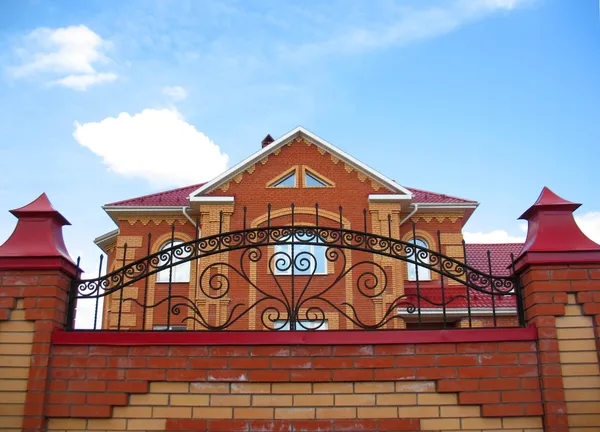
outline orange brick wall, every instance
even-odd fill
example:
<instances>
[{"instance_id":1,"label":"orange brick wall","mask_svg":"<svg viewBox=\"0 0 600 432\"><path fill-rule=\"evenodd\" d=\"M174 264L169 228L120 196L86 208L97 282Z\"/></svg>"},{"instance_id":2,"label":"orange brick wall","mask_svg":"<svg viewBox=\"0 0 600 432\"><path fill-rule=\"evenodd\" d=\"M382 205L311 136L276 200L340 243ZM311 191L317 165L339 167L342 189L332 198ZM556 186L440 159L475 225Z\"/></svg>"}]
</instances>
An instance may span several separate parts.
<instances>
[{"instance_id":1,"label":"orange brick wall","mask_svg":"<svg viewBox=\"0 0 600 432\"><path fill-rule=\"evenodd\" d=\"M318 202L320 211L319 224L323 226L338 226L338 206L343 206L344 227L361 231L365 228L363 210L367 210L367 230L376 234L389 235L387 216L392 216L391 236L408 241L412 236L412 224L409 220L400 227L400 223L411 210L396 203L374 204L368 201L368 195L391 193L386 188L305 140L296 140L208 194L215 196L232 196L236 199L233 208L228 204L224 206L224 231L244 227L243 208L247 208L247 227L266 225L267 204L271 203L273 218L270 225L289 225L291 221L289 210L292 203L296 206L295 224L315 224L314 207ZM119 221L120 234L114 248L110 249L108 265L109 271L123 266L123 247L127 242L128 250L125 263L145 257L148 251L155 252L170 238L171 222L175 224L175 239L186 240L194 238L195 228L182 214L149 216L145 214L126 218ZM395 260L384 264L390 268L389 288L377 304L351 290L356 285L359 272L355 271L348 278L347 287L342 282L328 293L328 298L335 304L350 303L361 313L361 320L374 323L393 300L403 293L406 276L406 263ZM415 216L419 235L428 239L430 248L439 250L437 230L442 232L442 253L462 259L461 232L463 212L459 210L452 213L421 212ZM220 301L209 301L199 307L204 309L212 326L221 323L228 310L241 299L246 304L253 293L248 284L229 270L228 275L232 280L232 290ZM194 205L190 211L192 217L200 216L202 236L218 233L217 210L208 210L216 206L203 205L199 211ZM331 188L303 188L302 166L308 167L335 183ZM297 188L268 188L270 181L293 166L298 166ZM142 323L141 310L131 303L123 307L122 328L140 329ZM266 303L237 322L233 329L262 329L261 314L267 307ZM119 312L118 295L113 295L105 304L104 328L116 327L116 313L109 315L106 311ZM166 303L147 313L146 328L166 323ZM256 268L256 282L259 287L275 286L267 270L266 256ZM242 252L230 252L203 260L196 274L213 261L228 260L237 267ZM174 294L196 298L196 283L193 276L190 283L174 284ZM149 284L150 300L158 301L166 296L166 284L155 284L155 278L151 276ZM347 250L348 256L354 263L366 258L382 263L382 257ZM344 330L349 321L328 308L336 317L329 324ZM144 283L140 282L131 296L143 302ZM401 320L393 320L388 327L403 328L405 323ZM189 315L185 313L172 319L171 324L182 324L181 319ZM325 284L323 277L316 276L312 285ZM152 233L152 244L148 247L146 235ZM439 281L438 275L432 271L432 280ZM433 283L422 282L424 288ZM194 328L191 320L188 328Z\"/></svg>"},{"instance_id":2,"label":"orange brick wall","mask_svg":"<svg viewBox=\"0 0 600 432\"><path fill-rule=\"evenodd\" d=\"M301 345L261 346L133 346L128 332L110 333L102 346L79 341L77 345L51 344L52 331L64 325L69 278L58 272L3 272L0 287L1 313L0 338L3 353L0 372L5 387L0 409L3 430L17 429L67 431L98 430L259 430L269 424L272 431L294 427L301 430L369 428L377 430L469 431L521 431L536 432L545 431L598 431L598 384L596 295L600 290L599 268L552 266L523 271L527 320L538 327L539 340L527 342L372 344L322 346ZM468 330L472 332L500 332L504 330Z\"/></svg>"},{"instance_id":3,"label":"orange brick wall","mask_svg":"<svg viewBox=\"0 0 600 432\"><path fill-rule=\"evenodd\" d=\"M598 372L600 342L600 267L596 265L586 265L538 265L529 267L522 272L523 293L526 319L539 329L539 348L541 379L543 390L542 394L545 404L545 428L549 431L567 431L569 426L578 427L582 431L600 430L600 378Z\"/></svg>"}]
</instances>

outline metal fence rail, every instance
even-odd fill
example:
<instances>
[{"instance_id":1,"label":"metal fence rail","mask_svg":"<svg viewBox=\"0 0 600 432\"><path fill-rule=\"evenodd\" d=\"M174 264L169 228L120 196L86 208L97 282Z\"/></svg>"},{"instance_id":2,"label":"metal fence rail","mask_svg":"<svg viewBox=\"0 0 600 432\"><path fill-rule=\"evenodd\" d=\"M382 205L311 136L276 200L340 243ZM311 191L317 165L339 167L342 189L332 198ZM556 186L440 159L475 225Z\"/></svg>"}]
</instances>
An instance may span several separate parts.
<instances>
[{"instance_id":1,"label":"metal fence rail","mask_svg":"<svg viewBox=\"0 0 600 432\"><path fill-rule=\"evenodd\" d=\"M261 330L328 330L328 316L337 316L338 328L370 330L405 328L453 327L456 319L462 319L463 327L479 326L482 316L492 328L506 325L505 317L513 317L514 325L524 325L522 302L518 279L513 275L492 275L493 256L487 252L487 272L469 265L466 247L463 240L463 260L442 254L441 232L437 232L437 250L419 245L416 224L412 224L412 242L391 238L392 226L388 217L388 237L367 232L367 211L363 211L364 227L362 231L344 229L342 210L339 206L339 223L324 227L319 218L319 206L315 205L314 224L298 223L292 203L289 224L272 226L271 205L264 226L247 228L245 207L242 229L232 231L218 234L207 237L199 237L198 222L194 240L176 244L175 225L171 229L171 247L150 254L151 234L147 236L147 256L127 264L127 244L124 245L122 267L103 276L73 282L69 306L68 330L73 330L77 304L82 301L94 301L94 328L98 327L101 315L100 298L109 299L111 305L116 305L117 313L111 310L111 321L103 325L106 330L207 330L248 329L253 316ZM229 300L226 315L217 320L199 305L199 299L214 301L225 298ZM175 269L186 264L193 267L193 280L187 281L188 293L183 294L174 275ZM156 278L160 272L164 295L149 301L149 284L158 285ZM125 309L139 318L133 326L124 324ZM126 287L139 286L137 296L126 294ZM151 309L155 326L149 327L148 313ZM376 301L383 304L379 313L374 313ZM339 301L350 292L353 301ZM266 269L259 277L256 268ZM240 296L242 288L249 294Z\"/></svg>"}]
</instances>

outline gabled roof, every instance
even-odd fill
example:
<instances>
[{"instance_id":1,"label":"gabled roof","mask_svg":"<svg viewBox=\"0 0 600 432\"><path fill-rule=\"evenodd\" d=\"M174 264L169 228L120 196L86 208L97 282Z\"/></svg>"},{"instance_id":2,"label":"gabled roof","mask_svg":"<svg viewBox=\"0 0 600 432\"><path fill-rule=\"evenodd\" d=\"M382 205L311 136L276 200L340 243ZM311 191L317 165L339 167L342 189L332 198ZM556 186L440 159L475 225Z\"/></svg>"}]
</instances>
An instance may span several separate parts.
<instances>
[{"instance_id":1,"label":"gabled roof","mask_svg":"<svg viewBox=\"0 0 600 432\"><path fill-rule=\"evenodd\" d=\"M511 264L511 252L516 259L523 247L523 243L504 243L500 244L466 244L467 264L476 269L485 273L489 273L489 267L487 253L489 249L492 266L492 274L496 276L510 276L511 272L509 268Z\"/></svg>"},{"instance_id":2,"label":"gabled roof","mask_svg":"<svg viewBox=\"0 0 600 432\"><path fill-rule=\"evenodd\" d=\"M469 200L448 195L436 193L410 187L406 187L413 195L413 203L433 203L458 204L460 203L477 204L477 201Z\"/></svg>"},{"instance_id":3,"label":"gabled roof","mask_svg":"<svg viewBox=\"0 0 600 432\"><path fill-rule=\"evenodd\" d=\"M209 192L232 178L252 165L288 143L297 137L301 136L352 166L356 169L370 176L400 196L412 197L412 203L416 204L450 206L455 205L459 206L464 205L473 209L479 204L475 201L413 188L404 187L362 163L326 141L300 126L269 144L248 158L214 179L206 183L201 183L166 191L111 203L104 206L107 211L114 208L188 206L190 198Z\"/></svg>"},{"instance_id":4,"label":"gabled roof","mask_svg":"<svg viewBox=\"0 0 600 432\"><path fill-rule=\"evenodd\" d=\"M151 207L164 206L183 206L188 204L187 199L190 193L202 186L205 183L200 183L179 188L133 198L112 203L104 205L107 207L112 207L147 206Z\"/></svg>"},{"instance_id":5,"label":"gabled roof","mask_svg":"<svg viewBox=\"0 0 600 432\"><path fill-rule=\"evenodd\" d=\"M510 276L511 252L516 258L523 247L523 243L506 243L502 244L466 244L467 265L489 275L488 251L490 251L492 274L496 276ZM458 298L447 306L447 310L458 309L463 309L468 306L485 310L508 308L512 308L516 306L515 296L495 296L493 300L491 295L480 292L469 288L469 301L465 298ZM433 286L420 286L419 293L422 297L437 303L442 303L441 287L438 283ZM458 296L464 297L466 293L464 286L444 286L445 301ZM422 299L421 307L440 312L442 308ZM416 295L417 291L414 283L410 283L405 289L405 294ZM473 314L477 316L477 311L473 309Z\"/></svg>"},{"instance_id":6,"label":"gabled roof","mask_svg":"<svg viewBox=\"0 0 600 432\"><path fill-rule=\"evenodd\" d=\"M213 190L231 179L251 166L282 147L297 137L303 137L307 139L315 145L345 162L357 170L368 175L394 193L411 197L412 193L408 190L382 174L364 164L335 146L302 127L299 126L294 129L252 155L238 164L197 189L190 194L190 200L197 196L200 196Z\"/></svg>"},{"instance_id":7,"label":"gabled roof","mask_svg":"<svg viewBox=\"0 0 600 432\"><path fill-rule=\"evenodd\" d=\"M205 183L200 183L171 190L164 191L116 202L105 205L105 208L116 207L139 207L184 206L188 206L188 198L191 193L201 187ZM450 204L459 204L463 203L470 204L476 204L475 201L468 200L451 196L413 188L406 187L413 195L413 203Z\"/></svg>"}]
</instances>

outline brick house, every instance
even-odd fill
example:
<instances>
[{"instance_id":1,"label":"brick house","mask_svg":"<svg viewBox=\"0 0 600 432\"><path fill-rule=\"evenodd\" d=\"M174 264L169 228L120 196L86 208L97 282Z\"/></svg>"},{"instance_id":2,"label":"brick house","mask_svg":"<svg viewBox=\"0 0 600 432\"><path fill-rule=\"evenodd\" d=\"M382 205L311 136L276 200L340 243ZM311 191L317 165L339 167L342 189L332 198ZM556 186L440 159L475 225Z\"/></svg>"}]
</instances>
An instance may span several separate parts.
<instances>
[{"instance_id":1,"label":"brick house","mask_svg":"<svg viewBox=\"0 0 600 432\"><path fill-rule=\"evenodd\" d=\"M251 227L261 209L247 205L231 210L228 227L224 227L224 209L211 216L210 205L225 203L200 203L196 217L181 224L172 204L161 217L137 207L121 213L123 236L105 240L105 247L112 249L113 271L96 279L81 279L80 267L70 257L62 236L62 226L70 224L43 194L26 206L10 211L18 220L13 233L0 247L0 429L29 431L274 431L278 430L465 431L555 432L600 430L599 405L600 375L600 246L582 234L572 214L581 204L566 201L545 187L537 201L520 217L528 221L527 238L514 262L506 257L492 259L487 245L463 246L469 267L456 258L388 236L373 234L370 230L403 235L405 207L389 198L369 199L362 230L345 229L344 224L360 225L360 221L338 212L337 227L333 216L337 195L315 208L272 206L266 220L267 228ZM473 326L488 325L483 309L496 309L493 321L506 318L497 312L511 304L482 301L485 289L516 301L520 327L510 328L433 329L407 330L417 313L423 328L439 319L438 293L445 324L465 322L461 301L467 299L467 317ZM368 331L259 332L237 331L128 331L183 324L200 329L243 329L272 323L279 328L302 324L304 312L329 329L360 327ZM107 297L108 329L85 330L72 328L78 302ZM314 281L316 290L344 269L330 296L311 296L311 301L331 302L320 317L302 308L301 295L286 283ZM311 256L295 279L294 267L279 266L280 274L267 274L264 260L291 251L288 257ZM270 306L260 300L277 301L266 290L279 285L284 299L295 301L294 307L279 308L279 316L266 321L259 319ZM409 219L414 238L430 224L450 223L441 215L422 222L410 219L424 216L417 211ZM164 241L180 239L186 227L195 239L148 255ZM335 296L351 301L344 306L382 325L369 327L355 321ZM434 235L445 254L453 253L447 236L458 234L438 231ZM355 284L365 275L384 277L384 283ZM144 222L151 230L164 224L168 230L142 235ZM188 223L219 232L210 235L189 229ZM198 296L203 274L214 282ZM251 307L234 316L235 305L247 301ZM494 276L509 266L514 269L514 277ZM193 303L197 310L178 304L177 295ZM522 246L501 245L502 256ZM381 305L389 304L391 321L381 312ZM340 184L335 172L326 172L327 179ZM391 206L387 217L379 217L384 204ZM410 315L406 303L422 305ZM245 279L236 275L252 263ZM218 317L219 307L226 308L230 315ZM169 269L167 283L157 274ZM317 251L326 245L324 262ZM357 271L364 263L372 273ZM249 176L259 173L260 161ZM253 301L250 284L256 284ZM160 305L173 301L168 310Z\"/></svg>"},{"instance_id":2,"label":"brick house","mask_svg":"<svg viewBox=\"0 0 600 432\"><path fill-rule=\"evenodd\" d=\"M97 238L95 242L108 256L108 273L145 257L188 242L246 228L296 225L337 227L400 240L441 254L463 264L466 251L468 266L498 276L510 276L511 254L518 255L522 244L463 245L462 228L479 204L474 201L403 186L371 168L304 128L298 127L275 141L269 134L257 152L211 181L109 204L103 207L119 228ZM103 328L180 330L216 327L236 318L230 329L257 330L268 328L290 328L286 311L268 311L273 302L251 308L238 319L233 310L236 304L247 306L257 301L257 287L267 289L290 284L290 272L295 271L299 284L310 280L314 286L324 286L342 271L340 263L326 256L327 246L298 244L296 254L306 253L311 256L306 268L271 268L266 259L282 254L290 260L290 245L268 245L263 262L242 262L249 257L240 250L226 252L203 259L184 262L151 275L146 280L126 287L124 296L135 301L123 304L123 293L110 293L104 303ZM330 300L344 312L363 323L381 323L395 315L384 328L412 328L504 326L517 326L515 297L496 297L464 286L465 275L458 274L454 279L439 275L426 255L421 266L353 250L345 259L347 267L364 259L372 261L380 282L385 278L385 285L377 295L362 295L357 288L362 273L354 267L329 292ZM327 304L319 313L318 320L308 305L298 311L296 328L309 329L319 322L322 329L351 329L358 323L341 317L339 311ZM167 317L171 302L160 302L169 296L186 299L187 313ZM153 306L143 310L137 303ZM302 233L294 240L301 242ZM199 322L193 315L203 316Z\"/></svg>"}]
</instances>

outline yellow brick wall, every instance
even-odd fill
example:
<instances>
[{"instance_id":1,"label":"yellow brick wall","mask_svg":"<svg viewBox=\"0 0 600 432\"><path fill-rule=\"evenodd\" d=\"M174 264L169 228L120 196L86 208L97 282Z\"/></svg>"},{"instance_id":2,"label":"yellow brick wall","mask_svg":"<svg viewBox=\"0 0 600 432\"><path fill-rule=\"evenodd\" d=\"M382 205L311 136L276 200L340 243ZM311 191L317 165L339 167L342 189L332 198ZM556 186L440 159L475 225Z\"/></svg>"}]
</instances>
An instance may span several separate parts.
<instances>
[{"instance_id":1,"label":"yellow brick wall","mask_svg":"<svg viewBox=\"0 0 600 432\"><path fill-rule=\"evenodd\" d=\"M34 332L34 322L25 321L25 312L23 308L23 299L17 301L16 308L10 312L9 320L0 322L0 432L14 432L21 431L26 397Z\"/></svg>"},{"instance_id":2,"label":"yellow brick wall","mask_svg":"<svg viewBox=\"0 0 600 432\"><path fill-rule=\"evenodd\" d=\"M600 379L599 358L594 334L593 317L582 316L581 306L576 304L575 295L571 294L568 297L569 304L565 307L565 316L556 319L557 335L565 395L565 399L569 421L570 431L584 432L600 431L600 388Z\"/></svg>"},{"instance_id":3,"label":"yellow brick wall","mask_svg":"<svg viewBox=\"0 0 600 432\"><path fill-rule=\"evenodd\" d=\"M419 418L423 431L453 431L460 430L479 431L542 432L542 422L540 417L482 418L479 406L459 406L456 394L436 394L434 382L389 382L308 383L179 383L157 382L151 384L149 393L130 396L129 406L115 407L112 419L50 419L48 430L56 432L90 430L118 431L125 430L164 430L168 419L350 419Z\"/></svg>"}]
</instances>

